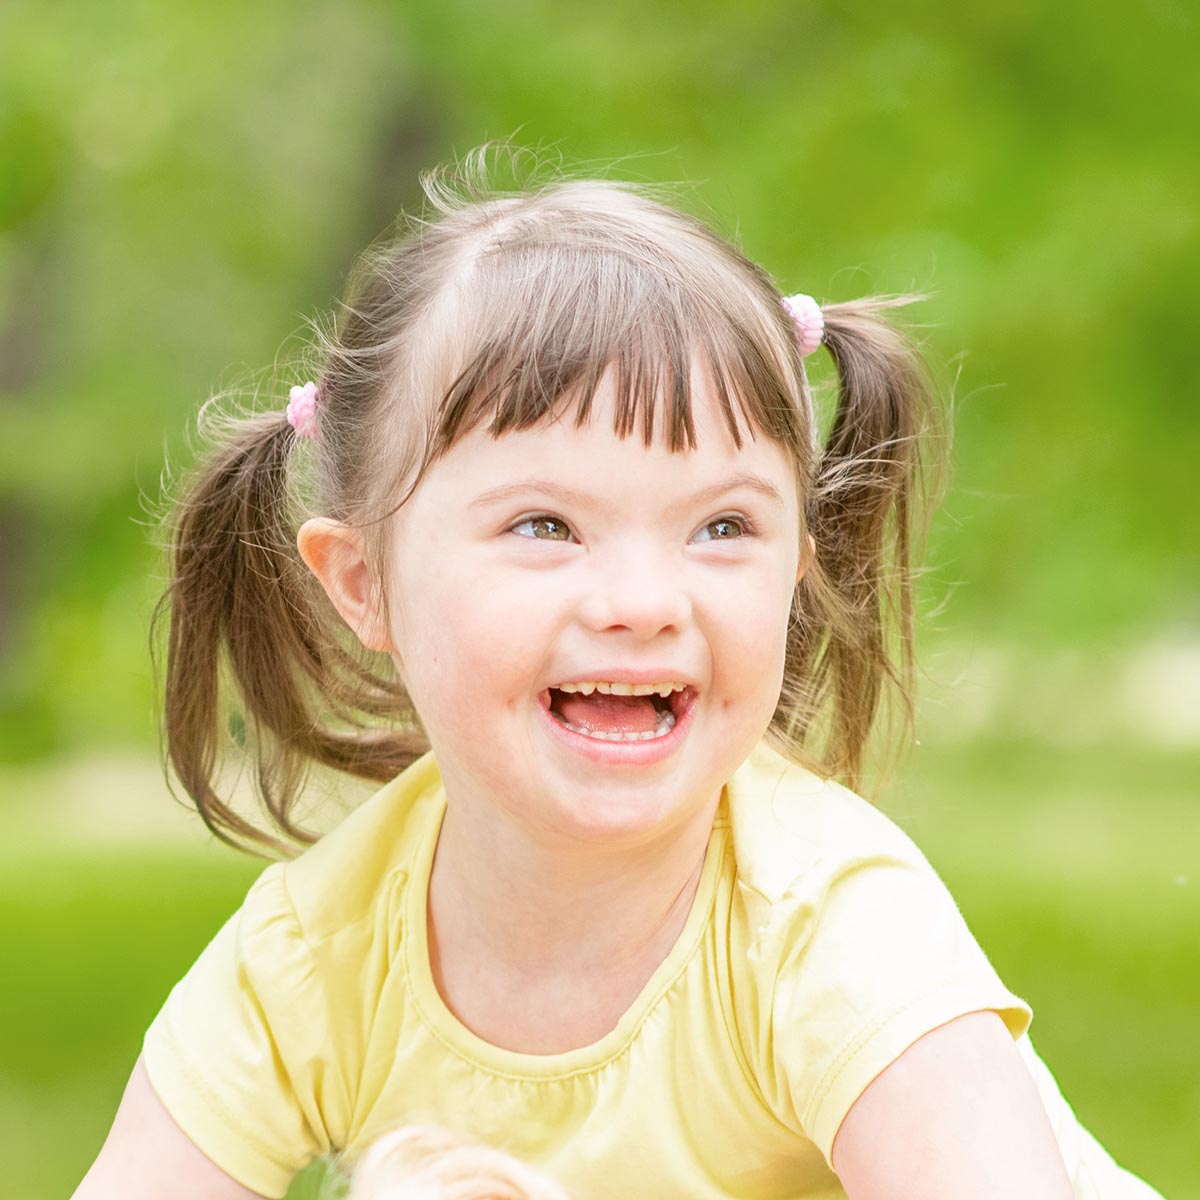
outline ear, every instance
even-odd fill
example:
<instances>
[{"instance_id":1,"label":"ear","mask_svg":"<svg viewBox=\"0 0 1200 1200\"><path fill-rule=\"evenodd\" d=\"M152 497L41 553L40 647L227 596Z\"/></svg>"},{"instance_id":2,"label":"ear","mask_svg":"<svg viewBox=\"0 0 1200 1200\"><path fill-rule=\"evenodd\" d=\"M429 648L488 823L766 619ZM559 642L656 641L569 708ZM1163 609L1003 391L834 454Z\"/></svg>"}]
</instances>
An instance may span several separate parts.
<instances>
[{"instance_id":1,"label":"ear","mask_svg":"<svg viewBox=\"0 0 1200 1200\"><path fill-rule=\"evenodd\" d=\"M815 540L810 533L806 537L808 549L807 554L801 554L798 565L796 580L797 586L803 577L809 566L816 559L816 547Z\"/></svg>"},{"instance_id":2,"label":"ear","mask_svg":"<svg viewBox=\"0 0 1200 1200\"><path fill-rule=\"evenodd\" d=\"M336 609L366 648L387 653L394 648L391 637L365 556L360 531L342 523L324 517L307 520L300 528L297 541L300 556L319 581Z\"/></svg>"}]
</instances>

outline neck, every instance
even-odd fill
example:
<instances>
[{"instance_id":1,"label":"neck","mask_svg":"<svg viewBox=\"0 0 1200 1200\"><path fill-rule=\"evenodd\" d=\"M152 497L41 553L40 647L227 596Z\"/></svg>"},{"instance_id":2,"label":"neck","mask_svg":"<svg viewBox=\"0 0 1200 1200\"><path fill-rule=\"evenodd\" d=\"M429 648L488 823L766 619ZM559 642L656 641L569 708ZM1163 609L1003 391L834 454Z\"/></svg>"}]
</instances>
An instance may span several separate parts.
<instances>
[{"instance_id":1,"label":"neck","mask_svg":"<svg viewBox=\"0 0 1200 1200\"><path fill-rule=\"evenodd\" d=\"M686 826L651 844L620 850L548 842L493 820L486 829L470 820L470 813L449 804L437 847L429 888L428 933L430 971L445 1004L463 1025L494 1045L527 1054L552 1054L595 1043L615 1027L676 943L686 923L697 891L716 804L716 798Z\"/></svg>"},{"instance_id":2,"label":"neck","mask_svg":"<svg viewBox=\"0 0 1200 1200\"><path fill-rule=\"evenodd\" d=\"M644 844L614 849L531 833L491 812L481 821L469 806L449 804L436 850L429 890L430 941L444 965L449 955L464 954L502 977L539 980L601 976L653 963L647 976L670 950L686 922L698 885L719 795L687 824Z\"/></svg>"}]
</instances>

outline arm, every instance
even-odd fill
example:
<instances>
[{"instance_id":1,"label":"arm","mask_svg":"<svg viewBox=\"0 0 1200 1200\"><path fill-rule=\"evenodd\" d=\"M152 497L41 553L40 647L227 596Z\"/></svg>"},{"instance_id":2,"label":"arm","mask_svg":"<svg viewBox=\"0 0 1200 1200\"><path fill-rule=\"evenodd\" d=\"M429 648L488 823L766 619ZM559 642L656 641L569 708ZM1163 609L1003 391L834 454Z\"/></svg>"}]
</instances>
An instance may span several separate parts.
<instances>
[{"instance_id":1,"label":"arm","mask_svg":"<svg viewBox=\"0 0 1200 1200\"><path fill-rule=\"evenodd\" d=\"M155 1200L168 1195L175 1200L260 1200L260 1195L245 1188L220 1169L191 1142L167 1112L152 1089L140 1056L123 1096L111 1130L95 1162L76 1191L72 1200Z\"/></svg>"},{"instance_id":2,"label":"arm","mask_svg":"<svg viewBox=\"0 0 1200 1200\"><path fill-rule=\"evenodd\" d=\"M993 1012L975 1012L955 1019L919 1039L874 1080L851 1107L839 1130L832 1149L833 1166L851 1200L962 1200L1072 1200L1073 1190L1037 1089L1002 1021Z\"/></svg>"}]
</instances>

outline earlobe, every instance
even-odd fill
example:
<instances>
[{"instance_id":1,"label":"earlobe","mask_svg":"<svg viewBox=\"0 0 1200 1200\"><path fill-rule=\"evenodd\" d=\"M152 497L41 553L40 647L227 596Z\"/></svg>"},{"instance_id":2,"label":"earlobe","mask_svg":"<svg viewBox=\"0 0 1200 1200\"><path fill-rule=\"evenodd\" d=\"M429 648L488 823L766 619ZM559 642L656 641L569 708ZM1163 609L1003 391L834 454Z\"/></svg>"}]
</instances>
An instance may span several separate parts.
<instances>
[{"instance_id":1,"label":"earlobe","mask_svg":"<svg viewBox=\"0 0 1200 1200\"><path fill-rule=\"evenodd\" d=\"M796 578L796 584L798 585L811 564L815 561L816 555L816 547L815 540L811 534L807 534L806 537L808 550L807 553L802 553L799 560Z\"/></svg>"},{"instance_id":2,"label":"earlobe","mask_svg":"<svg viewBox=\"0 0 1200 1200\"><path fill-rule=\"evenodd\" d=\"M366 648L384 652L392 650L393 646L365 554L360 533L352 527L322 516L308 520L299 529L297 545L301 558L321 584L335 608Z\"/></svg>"}]
</instances>

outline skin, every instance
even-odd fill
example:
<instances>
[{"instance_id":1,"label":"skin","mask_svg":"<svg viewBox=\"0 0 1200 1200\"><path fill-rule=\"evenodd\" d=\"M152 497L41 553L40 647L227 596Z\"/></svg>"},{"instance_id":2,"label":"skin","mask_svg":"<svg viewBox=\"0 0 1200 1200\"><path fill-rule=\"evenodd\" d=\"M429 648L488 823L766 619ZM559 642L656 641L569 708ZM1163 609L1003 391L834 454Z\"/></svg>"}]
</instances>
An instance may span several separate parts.
<instances>
[{"instance_id":1,"label":"skin","mask_svg":"<svg viewBox=\"0 0 1200 1200\"><path fill-rule=\"evenodd\" d=\"M832 1163L850 1200L952 1200L964 1197L979 1200L1073 1200L1074 1191L1036 1087L1001 1019L993 1012L976 1012L961 1017L923 1036L873 1081L851 1108L839 1129L832 1151Z\"/></svg>"},{"instance_id":2,"label":"skin","mask_svg":"<svg viewBox=\"0 0 1200 1200\"><path fill-rule=\"evenodd\" d=\"M357 531L322 517L304 524L298 540L303 558L363 644L392 655L429 733L449 800L428 893L431 966L445 1002L465 1025L497 1045L529 1053L550 1053L593 1042L611 1029L676 941L689 911L721 787L764 733L778 697L791 595L805 565L794 473L782 449L762 437L734 447L702 378L693 389L699 449L681 454L615 437L603 388L589 426L565 420L496 440L475 430L440 459L396 518L382 605ZM975 1012L926 1034L880 1074L853 1106L836 1138L832 1161L851 1200L962 1200L1065 1200L1073 1194L1044 1110L1012 1040L995 1014ZM168 1194L186 1200L237 1200L254 1195L217 1168L181 1133L153 1094L139 1059L105 1147L75 1196L84 1200L136 1200ZM632 676L689 682L695 701L683 733L651 761L634 762L567 739L551 726L540 696L554 683ZM579 1011L578 996L595 995L591 1008Z\"/></svg>"},{"instance_id":3,"label":"skin","mask_svg":"<svg viewBox=\"0 0 1200 1200\"><path fill-rule=\"evenodd\" d=\"M139 1056L129 1080L112 1126L101 1152L74 1194L74 1200L159 1200L167 1196L184 1200L254 1200L261 1195L244 1187L217 1166L186 1137L156 1097Z\"/></svg>"}]
</instances>

